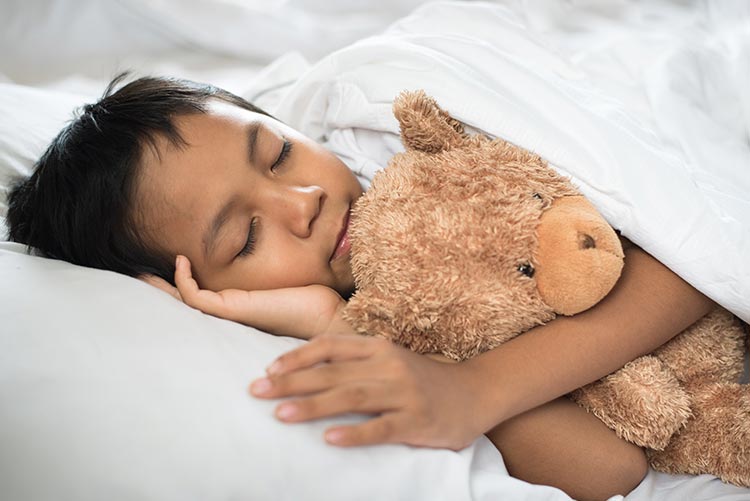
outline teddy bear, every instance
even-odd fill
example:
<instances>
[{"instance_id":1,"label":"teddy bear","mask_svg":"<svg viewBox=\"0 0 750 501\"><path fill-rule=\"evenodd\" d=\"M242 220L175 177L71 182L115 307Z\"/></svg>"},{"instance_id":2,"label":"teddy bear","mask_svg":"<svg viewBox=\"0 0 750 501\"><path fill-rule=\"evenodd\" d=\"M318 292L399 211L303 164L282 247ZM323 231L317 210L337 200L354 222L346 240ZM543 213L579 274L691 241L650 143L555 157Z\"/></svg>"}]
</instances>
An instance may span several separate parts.
<instances>
[{"instance_id":1,"label":"teddy bear","mask_svg":"<svg viewBox=\"0 0 750 501\"><path fill-rule=\"evenodd\" d=\"M605 297L618 281L625 260L621 238L570 180L558 174L540 156L499 138L467 134L462 126L421 90L399 94L393 107L406 151L397 155L374 178L370 188L354 207L349 230L356 289L343 314L359 334L376 333L419 353L438 353L457 361L473 357L560 315L573 315L589 308ZM738 383L743 373L747 325L720 307L651 354L636 359L614 373L571 393L569 397L611 427L620 437L645 448L651 465L657 470L672 473L710 473L737 485L750 486L750 386Z\"/></svg>"}]
</instances>

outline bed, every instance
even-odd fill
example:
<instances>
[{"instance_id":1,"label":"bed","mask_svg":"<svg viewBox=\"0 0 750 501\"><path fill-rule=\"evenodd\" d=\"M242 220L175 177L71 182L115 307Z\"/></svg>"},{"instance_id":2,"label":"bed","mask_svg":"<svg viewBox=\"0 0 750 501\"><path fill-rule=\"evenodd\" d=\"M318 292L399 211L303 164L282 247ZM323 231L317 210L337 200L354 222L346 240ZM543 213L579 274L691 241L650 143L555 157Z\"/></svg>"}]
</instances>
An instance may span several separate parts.
<instances>
[{"instance_id":1,"label":"bed","mask_svg":"<svg viewBox=\"0 0 750 501\"><path fill-rule=\"evenodd\" d=\"M472 129L503 137L539 152L580 187L611 223L698 288L744 320L750 321L750 92L750 4L743 1L594 1L400 2L176 0L46 1L32 2L5 1L0 26L0 216L6 215L5 199L11 180L27 173L42 150L78 106L94 100L117 70L182 76L214 83L244 96L333 149L365 183L400 146L389 102L403 88L423 88ZM360 420L359 415L284 426L272 417L273 403L250 398L246 387L274 357L301 343L202 314L138 280L40 257L11 241L0 244L0 498L10 500L185 500L189 499L326 500L387 499L422 500L570 499L558 489L525 483L508 475L501 456L484 437L460 452L392 445L342 450L326 446L321 433L333 422ZM664 475L652 471L627 500L750 500L750 490L723 484L715 477Z\"/></svg>"}]
</instances>

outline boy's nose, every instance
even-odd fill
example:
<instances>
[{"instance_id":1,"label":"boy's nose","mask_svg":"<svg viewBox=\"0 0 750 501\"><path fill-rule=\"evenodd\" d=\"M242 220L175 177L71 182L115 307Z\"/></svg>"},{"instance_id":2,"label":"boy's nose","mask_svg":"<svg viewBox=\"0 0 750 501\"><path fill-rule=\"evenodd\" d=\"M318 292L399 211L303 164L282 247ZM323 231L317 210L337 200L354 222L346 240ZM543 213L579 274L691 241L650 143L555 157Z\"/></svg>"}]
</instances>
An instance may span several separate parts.
<instances>
[{"instance_id":1,"label":"boy's nose","mask_svg":"<svg viewBox=\"0 0 750 501\"><path fill-rule=\"evenodd\" d=\"M325 196L325 192L320 186L296 186L290 188L283 196L282 203L285 209L284 214L290 229L297 236L303 238L309 237L312 230L313 223L317 218L320 213L321 207Z\"/></svg>"}]
</instances>

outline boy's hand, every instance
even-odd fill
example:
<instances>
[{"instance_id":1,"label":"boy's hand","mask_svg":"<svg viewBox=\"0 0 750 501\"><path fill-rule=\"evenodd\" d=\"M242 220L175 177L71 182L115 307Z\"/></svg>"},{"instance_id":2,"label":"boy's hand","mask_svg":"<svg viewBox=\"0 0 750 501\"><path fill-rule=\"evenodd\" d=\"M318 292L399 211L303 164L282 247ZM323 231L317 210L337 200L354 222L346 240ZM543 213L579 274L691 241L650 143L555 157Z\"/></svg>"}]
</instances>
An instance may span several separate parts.
<instances>
[{"instance_id":1,"label":"boy's hand","mask_svg":"<svg viewBox=\"0 0 750 501\"><path fill-rule=\"evenodd\" d=\"M146 275L142 275L137 278L142 281L163 291L169 294L179 301L182 301L182 298L177 288L173 286L165 280L160 277L153 275L148 274Z\"/></svg>"},{"instance_id":2,"label":"boy's hand","mask_svg":"<svg viewBox=\"0 0 750 501\"><path fill-rule=\"evenodd\" d=\"M322 336L278 358L267 370L267 376L253 382L249 389L254 396L262 398L297 397L279 404L276 409L277 418L290 423L349 413L374 414L370 420L358 424L328 428L324 438L333 445L352 446L385 443L405 443L418 446L445 447L457 450L467 446L492 425L482 422L475 408L479 399L477 375L464 364L442 363L412 352L381 338L361 336Z\"/></svg>"},{"instance_id":3,"label":"boy's hand","mask_svg":"<svg viewBox=\"0 0 750 501\"><path fill-rule=\"evenodd\" d=\"M183 256L177 256L175 278L176 288L155 277L144 277L144 281L165 291L187 304L208 314L246 324L275 334L306 338L324 334L352 334L353 330L342 318L341 313L346 303L334 289L320 285L270 290L250 291L231 289L216 292L199 288L191 273L189 260Z\"/></svg>"}]
</instances>

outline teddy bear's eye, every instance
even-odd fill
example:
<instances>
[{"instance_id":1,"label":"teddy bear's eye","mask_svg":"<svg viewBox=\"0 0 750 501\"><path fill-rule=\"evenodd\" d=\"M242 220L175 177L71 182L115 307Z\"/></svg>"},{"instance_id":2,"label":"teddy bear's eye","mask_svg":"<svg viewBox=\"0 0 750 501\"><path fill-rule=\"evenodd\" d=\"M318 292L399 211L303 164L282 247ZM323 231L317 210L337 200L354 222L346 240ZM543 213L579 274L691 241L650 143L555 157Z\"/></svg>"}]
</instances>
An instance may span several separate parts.
<instances>
[{"instance_id":1,"label":"teddy bear's eye","mask_svg":"<svg viewBox=\"0 0 750 501\"><path fill-rule=\"evenodd\" d=\"M542 196L538 193L534 193L533 196L533 198L535 198L539 200L542 200Z\"/></svg>"},{"instance_id":2,"label":"teddy bear's eye","mask_svg":"<svg viewBox=\"0 0 750 501\"><path fill-rule=\"evenodd\" d=\"M534 274L535 270L533 266L529 263L523 263L517 267L517 270L524 275L530 278L532 278Z\"/></svg>"}]
</instances>

